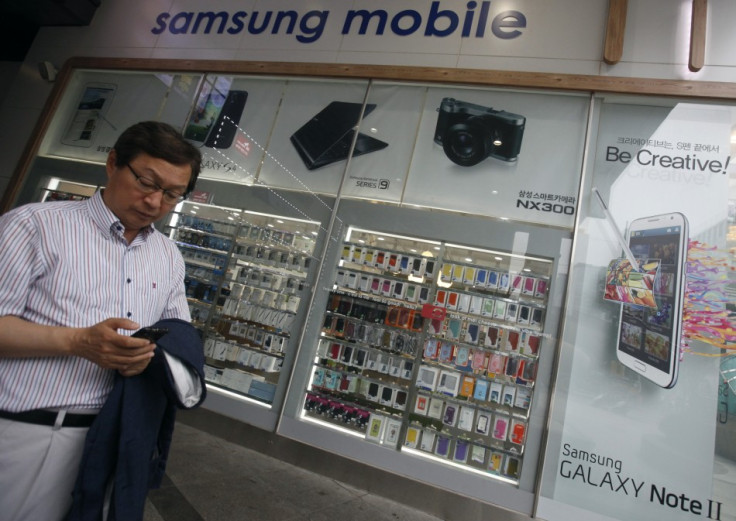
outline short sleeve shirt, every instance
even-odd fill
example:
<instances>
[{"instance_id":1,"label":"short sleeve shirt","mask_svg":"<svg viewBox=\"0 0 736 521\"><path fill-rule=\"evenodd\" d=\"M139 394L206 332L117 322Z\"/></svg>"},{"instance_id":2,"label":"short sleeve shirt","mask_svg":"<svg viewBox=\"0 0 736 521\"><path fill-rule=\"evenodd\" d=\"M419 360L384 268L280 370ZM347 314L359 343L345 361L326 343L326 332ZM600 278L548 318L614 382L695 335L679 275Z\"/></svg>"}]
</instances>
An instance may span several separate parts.
<instances>
[{"instance_id":1,"label":"short sleeve shirt","mask_svg":"<svg viewBox=\"0 0 736 521\"><path fill-rule=\"evenodd\" d=\"M131 319L144 327L166 318L190 319L184 288L185 265L176 245L152 226L139 233L130 245L124 238L122 224L106 206L99 192L86 201L33 203L16 209L0 217L0 316L13 315L35 323L57 326L87 327L109 318L118 317ZM82 408L100 408L112 387L114 373L79 357L54 357L50 358L0 358L0 409L14 412L33 409L59 407Z\"/></svg>"}]
</instances>

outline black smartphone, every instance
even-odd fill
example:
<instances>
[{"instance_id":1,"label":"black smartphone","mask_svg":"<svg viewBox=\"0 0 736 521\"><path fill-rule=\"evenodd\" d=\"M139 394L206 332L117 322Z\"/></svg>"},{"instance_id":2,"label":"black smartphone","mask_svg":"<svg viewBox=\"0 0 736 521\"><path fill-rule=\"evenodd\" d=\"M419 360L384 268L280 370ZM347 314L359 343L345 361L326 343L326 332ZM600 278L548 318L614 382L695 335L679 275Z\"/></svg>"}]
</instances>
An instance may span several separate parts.
<instances>
[{"instance_id":1,"label":"black smartphone","mask_svg":"<svg viewBox=\"0 0 736 521\"><path fill-rule=\"evenodd\" d=\"M155 343L162 337L170 331L166 328L144 327L135 332L131 337L140 338L144 338L154 343Z\"/></svg>"},{"instance_id":2,"label":"black smartphone","mask_svg":"<svg viewBox=\"0 0 736 521\"><path fill-rule=\"evenodd\" d=\"M244 108L248 94L246 91L238 90L229 91L215 123L212 127L205 141L205 146L220 149L227 149L232 145Z\"/></svg>"}]
</instances>

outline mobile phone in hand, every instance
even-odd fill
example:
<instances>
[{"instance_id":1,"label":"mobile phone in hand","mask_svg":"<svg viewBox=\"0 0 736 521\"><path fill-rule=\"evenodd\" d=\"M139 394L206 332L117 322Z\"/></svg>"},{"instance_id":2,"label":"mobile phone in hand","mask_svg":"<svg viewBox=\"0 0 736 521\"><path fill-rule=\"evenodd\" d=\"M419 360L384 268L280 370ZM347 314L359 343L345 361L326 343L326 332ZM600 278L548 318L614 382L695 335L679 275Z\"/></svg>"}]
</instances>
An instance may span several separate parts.
<instances>
[{"instance_id":1,"label":"mobile phone in hand","mask_svg":"<svg viewBox=\"0 0 736 521\"><path fill-rule=\"evenodd\" d=\"M140 338L144 338L148 340L153 343L155 343L169 331L167 328L144 327L135 332L131 337Z\"/></svg>"}]
</instances>

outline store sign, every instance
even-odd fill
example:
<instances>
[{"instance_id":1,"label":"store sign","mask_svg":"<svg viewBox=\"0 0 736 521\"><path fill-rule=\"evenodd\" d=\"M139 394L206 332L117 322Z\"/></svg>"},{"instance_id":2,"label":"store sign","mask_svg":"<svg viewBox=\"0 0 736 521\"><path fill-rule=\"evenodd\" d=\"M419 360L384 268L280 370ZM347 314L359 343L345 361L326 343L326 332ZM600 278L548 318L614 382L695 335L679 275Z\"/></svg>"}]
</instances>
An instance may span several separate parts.
<instances>
[{"instance_id":1,"label":"store sign","mask_svg":"<svg viewBox=\"0 0 736 521\"><path fill-rule=\"evenodd\" d=\"M343 35L376 35L392 34L400 36L421 35L425 37L446 37L459 34L463 38L493 38L508 40L520 37L527 26L527 18L522 12L515 10L493 10L492 1L486 0L481 2L469 1L462 12L438 1L431 2L425 10L407 9L392 11L381 9L372 9L367 5L363 8L351 9L345 14L334 14L329 10L312 10L301 12L296 10L236 11L195 11L163 12L157 15L151 33L158 35L168 32L173 35L216 34L233 36L269 34L276 36L290 35L303 44L314 43L322 37L328 25L332 25Z\"/></svg>"}]
</instances>

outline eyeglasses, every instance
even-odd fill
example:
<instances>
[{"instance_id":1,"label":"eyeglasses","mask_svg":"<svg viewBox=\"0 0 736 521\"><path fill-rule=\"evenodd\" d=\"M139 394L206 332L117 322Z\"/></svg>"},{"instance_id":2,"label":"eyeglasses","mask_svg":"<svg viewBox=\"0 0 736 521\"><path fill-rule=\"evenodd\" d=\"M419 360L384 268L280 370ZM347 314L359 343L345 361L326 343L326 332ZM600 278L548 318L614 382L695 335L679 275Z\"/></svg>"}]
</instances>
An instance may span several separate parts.
<instances>
[{"instance_id":1,"label":"eyeglasses","mask_svg":"<svg viewBox=\"0 0 736 521\"><path fill-rule=\"evenodd\" d=\"M186 195L168 190L161 187L151 179L137 174L130 164L126 164L127 167L136 179L138 188L143 192L149 194L161 191L163 201L168 204L176 204L182 202L186 197Z\"/></svg>"}]
</instances>

